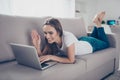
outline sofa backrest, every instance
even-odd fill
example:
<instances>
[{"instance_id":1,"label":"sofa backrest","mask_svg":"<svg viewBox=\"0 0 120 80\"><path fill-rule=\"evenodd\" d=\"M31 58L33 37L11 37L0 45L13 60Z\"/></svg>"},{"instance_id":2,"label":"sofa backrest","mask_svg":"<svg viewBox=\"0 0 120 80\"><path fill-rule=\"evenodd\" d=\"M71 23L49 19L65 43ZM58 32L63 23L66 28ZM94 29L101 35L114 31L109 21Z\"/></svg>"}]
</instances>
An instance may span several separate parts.
<instances>
[{"instance_id":1,"label":"sofa backrest","mask_svg":"<svg viewBox=\"0 0 120 80\"><path fill-rule=\"evenodd\" d=\"M44 48L45 41L44 43L44 37L42 29L42 26L46 18L44 17L45 18L39 17L28 17L12 16L4 15L0 15L0 62L11 60L15 59L15 58L12 51L10 46L9 43L17 43L21 44L32 45L32 43L30 35L32 29L36 29L43 38L42 39L42 44ZM77 36L75 37L81 37L79 36L87 35L83 19L81 18L58 18L60 21L63 27L63 29L71 32Z\"/></svg>"}]
</instances>

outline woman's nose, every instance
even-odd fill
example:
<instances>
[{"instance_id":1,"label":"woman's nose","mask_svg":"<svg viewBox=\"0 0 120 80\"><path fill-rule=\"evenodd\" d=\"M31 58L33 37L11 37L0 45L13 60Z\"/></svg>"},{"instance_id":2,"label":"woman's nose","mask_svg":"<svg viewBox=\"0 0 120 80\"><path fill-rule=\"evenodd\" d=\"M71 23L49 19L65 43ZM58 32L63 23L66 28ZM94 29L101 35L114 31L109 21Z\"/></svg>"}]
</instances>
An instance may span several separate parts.
<instances>
[{"instance_id":1,"label":"woman's nose","mask_svg":"<svg viewBox=\"0 0 120 80\"><path fill-rule=\"evenodd\" d=\"M46 38L49 39L50 37L50 35L48 34L46 34Z\"/></svg>"}]
</instances>

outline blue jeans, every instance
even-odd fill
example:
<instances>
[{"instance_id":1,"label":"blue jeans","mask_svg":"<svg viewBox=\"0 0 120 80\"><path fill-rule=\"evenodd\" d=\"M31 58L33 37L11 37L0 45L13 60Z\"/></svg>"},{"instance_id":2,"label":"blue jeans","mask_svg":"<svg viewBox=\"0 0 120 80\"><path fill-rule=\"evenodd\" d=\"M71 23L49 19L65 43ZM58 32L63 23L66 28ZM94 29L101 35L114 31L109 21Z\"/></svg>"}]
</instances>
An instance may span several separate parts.
<instances>
[{"instance_id":1,"label":"blue jeans","mask_svg":"<svg viewBox=\"0 0 120 80\"><path fill-rule=\"evenodd\" d=\"M110 47L109 46L109 42L107 37L104 31L104 28L103 27L99 27L99 28L94 27L93 31L90 36L85 36L78 38L78 40L85 41L89 42L93 48L93 52L103 49Z\"/></svg>"}]
</instances>

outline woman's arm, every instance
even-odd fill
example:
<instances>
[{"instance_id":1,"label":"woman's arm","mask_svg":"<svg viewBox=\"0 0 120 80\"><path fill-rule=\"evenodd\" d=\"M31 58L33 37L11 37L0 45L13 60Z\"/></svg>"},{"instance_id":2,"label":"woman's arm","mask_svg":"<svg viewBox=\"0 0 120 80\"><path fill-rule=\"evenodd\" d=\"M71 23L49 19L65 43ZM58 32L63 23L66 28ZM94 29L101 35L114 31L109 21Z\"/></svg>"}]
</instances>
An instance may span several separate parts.
<instances>
[{"instance_id":1,"label":"woman's arm","mask_svg":"<svg viewBox=\"0 0 120 80\"><path fill-rule=\"evenodd\" d=\"M37 51L39 57L46 54L46 52L48 48L46 45L45 47L42 52L41 49L40 45L36 47L35 47Z\"/></svg>"},{"instance_id":2,"label":"woman's arm","mask_svg":"<svg viewBox=\"0 0 120 80\"><path fill-rule=\"evenodd\" d=\"M67 49L67 53L68 57L67 58L55 56L53 55L49 55L41 56L40 59L41 62L52 60L55 61L62 63L74 63L75 61L75 48L74 43L70 45Z\"/></svg>"},{"instance_id":3,"label":"woman's arm","mask_svg":"<svg viewBox=\"0 0 120 80\"><path fill-rule=\"evenodd\" d=\"M47 46L44 46L46 47L42 50L44 51L41 51L41 38L37 31L36 30L32 30L31 34L32 42L37 51L38 55L39 56L43 55L46 51L47 50Z\"/></svg>"}]
</instances>

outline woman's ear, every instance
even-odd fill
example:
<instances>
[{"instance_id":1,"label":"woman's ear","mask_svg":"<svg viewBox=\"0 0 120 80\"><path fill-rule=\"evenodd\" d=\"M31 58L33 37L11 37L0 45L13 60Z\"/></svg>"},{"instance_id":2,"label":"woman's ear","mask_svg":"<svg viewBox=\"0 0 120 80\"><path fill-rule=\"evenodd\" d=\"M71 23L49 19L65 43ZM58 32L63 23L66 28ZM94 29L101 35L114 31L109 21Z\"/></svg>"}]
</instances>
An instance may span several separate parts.
<instances>
[{"instance_id":1,"label":"woman's ear","mask_svg":"<svg viewBox=\"0 0 120 80\"><path fill-rule=\"evenodd\" d=\"M60 31L59 33L58 31L58 35L61 37Z\"/></svg>"}]
</instances>

